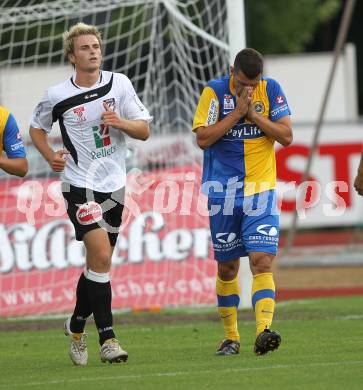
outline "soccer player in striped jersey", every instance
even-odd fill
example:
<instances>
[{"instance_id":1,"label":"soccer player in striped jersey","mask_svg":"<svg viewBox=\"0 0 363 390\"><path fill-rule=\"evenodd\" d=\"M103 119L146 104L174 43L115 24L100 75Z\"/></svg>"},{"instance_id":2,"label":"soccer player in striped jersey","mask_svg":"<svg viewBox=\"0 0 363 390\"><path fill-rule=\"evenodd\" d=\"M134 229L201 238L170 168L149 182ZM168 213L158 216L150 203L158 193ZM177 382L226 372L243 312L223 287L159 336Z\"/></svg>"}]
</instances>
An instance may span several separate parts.
<instances>
[{"instance_id":1,"label":"soccer player in striped jersey","mask_svg":"<svg viewBox=\"0 0 363 390\"><path fill-rule=\"evenodd\" d=\"M286 147L292 142L292 127L290 117L290 111L285 95L277 81L263 76L263 59L260 53L253 49L247 48L238 53L228 75L210 81L203 91L196 110L193 125L199 147L204 150L202 190L208 197L211 235L218 272L216 280L216 290L219 314L224 326L225 336L216 353L218 355L238 354L240 346L240 337L237 325L237 310L239 303L238 273L240 257L248 256L253 277L252 294L252 302L256 319L256 339L254 350L256 354L261 355L278 348L281 338L277 332L270 330L275 306L275 288L272 270L272 264L277 252L279 233L279 218L276 206L276 169L274 145L275 141Z\"/></svg>"},{"instance_id":2,"label":"soccer player in striped jersey","mask_svg":"<svg viewBox=\"0 0 363 390\"><path fill-rule=\"evenodd\" d=\"M81 273L76 290L76 303L73 315L65 324L65 333L70 336L70 357L75 365L86 365L88 357L84 330L87 318L93 314L99 336L101 362L126 362L129 353L122 349L114 333L111 307L112 295L110 280L111 257L115 246L122 217L126 171L125 165L126 151L125 134L135 139L146 140L149 136L149 123L152 118L137 96L131 82L125 75L106 71L100 69L102 59L101 50L102 41L98 29L94 26L79 23L64 34L64 47L65 55L74 67L75 73L70 79L49 88L34 111L31 122L30 134L34 144L55 172L61 172L63 195L66 201L68 215L75 228L76 239L83 241L86 248L86 270ZM59 124L65 149L54 151L48 142L47 134L51 131L52 125L56 120Z\"/></svg>"},{"instance_id":3,"label":"soccer player in striped jersey","mask_svg":"<svg viewBox=\"0 0 363 390\"><path fill-rule=\"evenodd\" d=\"M9 174L21 177L25 176L28 170L28 162L27 162L25 150L21 135L16 120L6 107L0 106L0 168ZM5 152L6 156L2 154Z\"/></svg>"}]
</instances>

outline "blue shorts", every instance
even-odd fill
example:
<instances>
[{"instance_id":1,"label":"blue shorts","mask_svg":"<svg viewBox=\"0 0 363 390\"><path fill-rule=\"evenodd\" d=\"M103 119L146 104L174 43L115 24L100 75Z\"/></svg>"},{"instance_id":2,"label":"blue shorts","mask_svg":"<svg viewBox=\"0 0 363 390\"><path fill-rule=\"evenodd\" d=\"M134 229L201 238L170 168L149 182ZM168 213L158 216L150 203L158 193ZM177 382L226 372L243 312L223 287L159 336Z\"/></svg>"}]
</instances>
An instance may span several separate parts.
<instances>
[{"instance_id":1,"label":"blue shorts","mask_svg":"<svg viewBox=\"0 0 363 390\"><path fill-rule=\"evenodd\" d=\"M251 252L263 252L276 255L278 246L279 236L279 215L276 205L276 194L274 189L243 198L226 199L222 198L209 199L208 204L211 234L213 247L216 260L222 262L236 259L240 257L246 256Z\"/></svg>"}]
</instances>

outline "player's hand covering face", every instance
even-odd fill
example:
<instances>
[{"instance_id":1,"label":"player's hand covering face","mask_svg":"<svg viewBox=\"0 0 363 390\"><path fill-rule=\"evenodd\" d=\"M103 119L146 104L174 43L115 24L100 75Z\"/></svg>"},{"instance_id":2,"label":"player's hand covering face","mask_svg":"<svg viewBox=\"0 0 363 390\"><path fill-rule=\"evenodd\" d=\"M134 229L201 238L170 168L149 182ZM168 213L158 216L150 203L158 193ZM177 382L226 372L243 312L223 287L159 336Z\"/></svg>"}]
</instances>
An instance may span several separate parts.
<instances>
[{"instance_id":1,"label":"player's hand covering face","mask_svg":"<svg viewBox=\"0 0 363 390\"><path fill-rule=\"evenodd\" d=\"M236 101L237 107L236 107L239 111L242 117L246 116L250 103L252 99L252 94L250 89L246 87L240 86L236 91Z\"/></svg>"}]
</instances>

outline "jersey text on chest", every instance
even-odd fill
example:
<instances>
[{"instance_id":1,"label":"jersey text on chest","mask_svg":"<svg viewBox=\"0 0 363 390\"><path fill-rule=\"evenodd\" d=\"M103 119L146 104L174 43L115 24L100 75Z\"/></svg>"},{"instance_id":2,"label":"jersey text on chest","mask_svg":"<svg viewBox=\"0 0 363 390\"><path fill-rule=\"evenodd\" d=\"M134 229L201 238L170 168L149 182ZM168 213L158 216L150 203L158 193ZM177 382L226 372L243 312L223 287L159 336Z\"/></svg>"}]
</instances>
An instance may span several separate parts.
<instances>
[{"instance_id":1,"label":"jersey text on chest","mask_svg":"<svg viewBox=\"0 0 363 390\"><path fill-rule=\"evenodd\" d=\"M243 125L238 125L234 127L226 133L225 137L230 138L235 138L244 139L264 137L264 134L257 125L245 124Z\"/></svg>"},{"instance_id":2,"label":"jersey text on chest","mask_svg":"<svg viewBox=\"0 0 363 390\"><path fill-rule=\"evenodd\" d=\"M106 149L105 147L97 151L93 151L91 152L91 156L93 160L109 156L116 152L117 147L118 146L114 145Z\"/></svg>"}]
</instances>

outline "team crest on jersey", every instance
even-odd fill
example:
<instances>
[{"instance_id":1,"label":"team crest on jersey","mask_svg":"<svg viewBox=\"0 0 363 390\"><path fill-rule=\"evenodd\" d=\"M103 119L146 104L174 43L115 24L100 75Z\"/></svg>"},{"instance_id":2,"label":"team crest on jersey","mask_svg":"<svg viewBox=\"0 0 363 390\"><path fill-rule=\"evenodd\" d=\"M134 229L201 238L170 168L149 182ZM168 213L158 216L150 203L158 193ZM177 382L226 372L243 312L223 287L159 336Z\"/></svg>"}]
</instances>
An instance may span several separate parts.
<instances>
[{"instance_id":1,"label":"team crest on jersey","mask_svg":"<svg viewBox=\"0 0 363 390\"><path fill-rule=\"evenodd\" d=\"M254 107L256 112L260 114L263 114L265 112L265 108L263 103L261 101L258 101L254 102Z\"/></svg>"},{"instance_id":2,"label":"team crest on jersey","mask_svg":"<svg viewBox=\"0 0 363 390\"><path fill-rule=\"evenodd\" d=\"M82 225L88 225L99 222L102 218L102 210L101 205L93 201L89 202L84 204L79 205L76 214L77 221Z\"/></svg>"},{"instance_id":3,"label":"team crest on jersey","mask_svg":"<svg viewBox=\"0 0 363 390\"><path fill-rule=\"evenodd\" d=\"M223 108L226 109L234 109L235 107L232 95L226 94L224 94L224 103Z\"/></svg>"},{"instance_id":4,"label":"team crest on jersey","mask_svg":"<svg viewBox=\"0 0 363 390\"><path fill-rule=\"evenodd\" d=\"M86 121L84 114L85 109L84 106L80 106L73 109L74 114L76 114L78 124L79 123Z\"/></svg>"},{"instance_id":5,"label":"team crest on jersey","mask_svg":"<svg viewBox=\"0 0 363 390\"><path fill-rule=\"evenodd\" d=\"M102 101L107 104L109 108L113 111L115 111L116 105L116 103L115 98L109 98Z\"/></svg>"}]
</instances>

